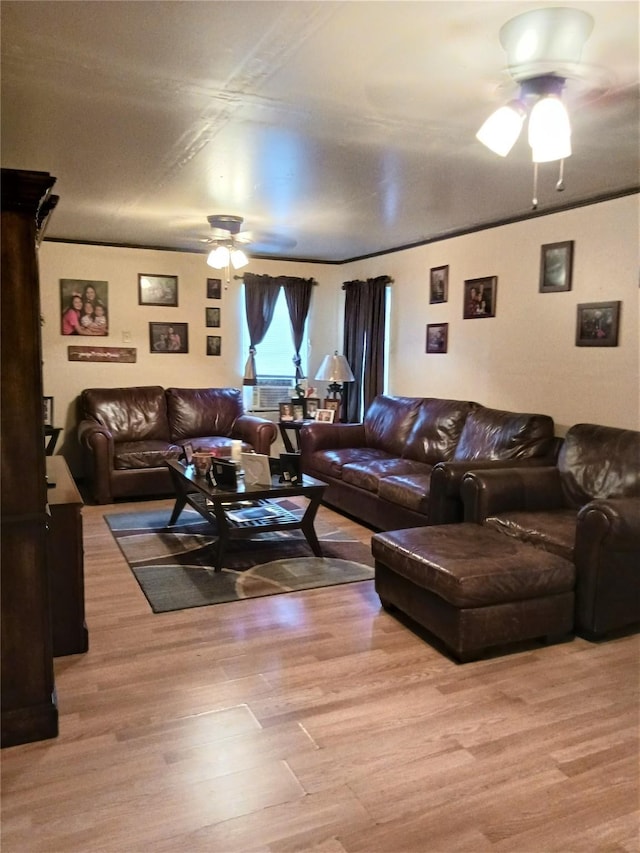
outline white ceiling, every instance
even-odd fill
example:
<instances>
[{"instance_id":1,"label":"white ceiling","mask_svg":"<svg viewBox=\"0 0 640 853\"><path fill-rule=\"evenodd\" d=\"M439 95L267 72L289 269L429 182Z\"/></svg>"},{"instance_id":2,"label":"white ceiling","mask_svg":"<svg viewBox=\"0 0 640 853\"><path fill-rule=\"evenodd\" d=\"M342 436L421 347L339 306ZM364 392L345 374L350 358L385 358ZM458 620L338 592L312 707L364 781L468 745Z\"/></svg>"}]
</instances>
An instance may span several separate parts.
<instances>
[{"instance_id":1,"label":"white ceiling","mask_svg":"<svg viewBox=\"0 0 640 853\"><path fill-rule=\"evenodd\" d=\"M2 166L51 172L61 199L47 231L49 238L206 251L201 240L211 233L206 217L213 213L240 214L257 239L253 251L264 256L341 261L528 214L531 208L532 167L525 133L506 160L487 151L473 136L485 117L518 90L506 70L506 55L497 37L503 22L526 10L559 4L503 2L280 2L243 0L156 2L18 2L3 0L0 9L2 28ZM555 192L558 163L540 166L540 212L630 190L639 184L638 8L637 2L566 2L591 13L596 25L582 52L581 78L569 79L565 95L572 113L574 155L566 162L564 193Z\"/></svg>"}]
</instances>

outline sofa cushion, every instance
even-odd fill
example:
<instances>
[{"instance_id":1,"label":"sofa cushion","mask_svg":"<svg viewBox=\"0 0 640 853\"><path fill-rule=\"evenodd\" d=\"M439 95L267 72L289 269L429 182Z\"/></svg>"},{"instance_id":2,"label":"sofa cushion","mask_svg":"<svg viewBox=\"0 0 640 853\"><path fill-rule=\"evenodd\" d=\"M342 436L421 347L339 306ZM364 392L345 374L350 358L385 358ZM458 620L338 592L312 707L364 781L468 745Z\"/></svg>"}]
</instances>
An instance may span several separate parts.
<instances>
[{"instance_id":1,"label":"sofa cushion","mask_svg":"<svg viewBox=\"0 0 640 853\"><path fill-rule=\"evenodd\" d=\"M523 459L550 454L554 445L554 422L550 416L537 414L517 413L478 406L468 415L453 457L454 461L465 461L478 459L493 460Z\"/></svg>"},{"instance_id":2,"label":"sofa cushion","mask_svg":"<svg viewBox=\"0 0 640 853\"><path fill-rule=\"evenodd\" d=\"M204 436L230 436L235 420L244 413L241 390L233 388L217 388L191 389L170 387L166 391L167 407L171 440L175 441Z\"/></svg>"},{"instance_id":3,"label":"sofa cushion","mask_svg":"<svg viewBox=\"0 0 640 853\"><path fill-rule=\"evenodd\" d=\"M571 427L565 436L558 458L558 462L564 498L569 506L579 508L594 499L640 496L640 432L590 424L578 424Z\"/></svg>"},{"instance_id":4,"label":"sofa cushion","mask_svg":"<svg viewBox=\"0 0 640 853\"><path fill-rule=\"evenodd\" d=\"M390 457L377 460L360 460L344 465L342 469L342 481L371 492L378 492L380 482L387 477L399 474L413 474L424 473L426 466L422 463L416 462L412 460Z\"/></svg>"},{"instance_id":5,"label":"sofa cushion","mask_svg":"<svg viewBox=\"0 0 640 853\"><path fill-rule=\"evenodd\" d=\"M531 544L573 562L577 519L577 512L573 509L557 509L536 512L522 511L502 512L497 516L489 516L484 523L487 527L515 538L519 541Z\"/></svg>"},{"instance_id":6,"label":"sofa cushion","mask_svg":"<svg viewBox=\"0 0 640 853\"><path fill-rule=\"evenodd\" d=\"M378 461L392 458L383 451L367 448L355 447L349 448L314 451L310 457L310 468L314 476L324 474L336 479L341 479L344 465L356 462L364 465Z\"/></svg>"},{"instance_id":7,"label":"sofa cushion","mask_svg":"<svg viewBox=\"0 0 640 853\"><path fill-rule=\"evenodd\" d=\"M111 432L114 442L157 441L169 442L170 436L164 389L159 386L141 386L137 387L102 389L97 388L84 390L81 395L81 406L84 418L92 418Z\"/></svg>"},{"instance_id":8,"label":"sofa cushion","mask_svg":"<svg viewBox=\"0 0 640 853\"><path fill-rule=\"evenodd\" d=\"M426 469L425 473L412 473L389 476L380 481L378 488L378 497L389 502L428 516L432 466L421 465L421 469Z\"/></svg>"},{"instance_id":9,"label":"sofa cushion","mask_svg":"<svg viewBox=\"0 0 640 853\"><path fill-rule=\"evenodd\" d=\"M167 442L151 440L152 441L117 442L114 446L114 470L128 470L163 466L168 459L178 459L183 448Z\"/></svg>"},{"instance_id":10,"label":"sofa cushion","mask_svg":"<svg viewBox=\"0 0 640 853\"><path fill-rule=\"evenodd\" d=\"M402 453L420 406L421 398L395 397L384 395L379 395L373 400L364 417L365 441L366 445L371 448L382 450L393 456L400 457Z\"/></svg>"},{"instance_id":11,"label":"sofa cushion","mask_svg":"<svg viewBox=\"0 0 640 853\"><path fill-rule=\"evenodd\" d=\"M407 439L402 453L404 457L433 465L440 461L450 460L453 456L469 412L476 406L469 402L430 398L426 398L421 402L417 415Z\"/></svg>"}]
</instances>

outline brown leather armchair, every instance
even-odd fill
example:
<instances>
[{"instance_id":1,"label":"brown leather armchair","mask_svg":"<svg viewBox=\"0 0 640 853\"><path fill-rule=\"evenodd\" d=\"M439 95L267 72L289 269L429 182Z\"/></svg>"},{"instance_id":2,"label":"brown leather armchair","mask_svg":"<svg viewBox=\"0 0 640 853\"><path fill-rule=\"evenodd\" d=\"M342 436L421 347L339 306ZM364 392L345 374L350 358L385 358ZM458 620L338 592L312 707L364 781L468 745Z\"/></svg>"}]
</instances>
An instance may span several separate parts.
<instances>
[{"instance_id":1,"label":"brown leather armchair","mask_svg":"<svg viewBox=\"0 0 640 853\"><path fill-rule=\"evenodd\" d=\"M586 636L598 637L640 622L640 432L590 424L577 424L569 430L564 440L555 466L536 468L508 468L500 470L470 471L464 475L461 488L466 520L476 522L574 562L576 570L576 631Z\"/></svg>"}]
</instances>

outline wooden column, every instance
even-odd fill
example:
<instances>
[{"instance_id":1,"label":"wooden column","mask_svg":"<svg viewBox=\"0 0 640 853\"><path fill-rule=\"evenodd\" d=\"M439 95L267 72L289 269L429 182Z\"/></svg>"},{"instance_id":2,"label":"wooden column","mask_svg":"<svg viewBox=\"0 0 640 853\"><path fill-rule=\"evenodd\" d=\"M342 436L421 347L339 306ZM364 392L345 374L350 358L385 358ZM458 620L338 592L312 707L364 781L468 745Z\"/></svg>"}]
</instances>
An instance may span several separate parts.
<instances>
[{"instance_id":1,"label":"wooden column","mask_svg":"<svg viewBox=\"0 0 640 853\"><path fill-rule=\"evenodd\" d=\"M50 193L55 179L47 173L2 169L1 184L2 212L1 224L2 232L0 294L1 326L1 384L0 388L1 462L0 510L1 526L0 580L1 612L1 732L3 747L53 737L58 734L58 716L55 695L46 548L47 524L47 492L45 470L39 282L37 248L44 222L57 201Z\"/></svg>"}]
</instances>

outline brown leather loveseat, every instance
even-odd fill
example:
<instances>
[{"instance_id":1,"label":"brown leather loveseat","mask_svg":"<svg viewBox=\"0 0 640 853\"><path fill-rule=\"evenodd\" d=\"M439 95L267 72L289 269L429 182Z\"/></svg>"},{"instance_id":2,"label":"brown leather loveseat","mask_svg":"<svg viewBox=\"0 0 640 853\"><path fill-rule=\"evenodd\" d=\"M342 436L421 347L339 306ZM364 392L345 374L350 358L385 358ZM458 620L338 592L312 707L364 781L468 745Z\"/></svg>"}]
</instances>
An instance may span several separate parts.
<instances>
[{"instance_id":1,"label":"brown leather loveseat","mask_svg":"<svg viewBox=\"0 0 640 853\"><path fill-rule=\"evenodd\" d=\"M80 420L77 433L85 457L85 470L94 499L100 504L111 503L115 498L171 493L171 482L165 462L180 456L184 444L190 442L194 448L230 450L232 439L243 441L243 449L268 454L276 435L276 427L270 421L244 413L241 390L232 388L216 388L196 389L142 386L137 387L83 390L80 399Z\"/></svg>"},{"instance_id":2,"label":"brown leather loveseat","mask_svg":"<svg viewBox=\"0 0 640 853\"><path fill-rule=\"evenodd\" d=\"M329 484L322 500L380 530L386 530L463 521L463 511L459 488L464 473L472 468L548 464L554 460L557 444L552 417L540 414L523 414L492 409L472 402L441 399L378 395L368 409L361 424L316 423L303 426L300 432L302 471Z\"/></svg>"},{"instance_id":3,"label":"brown leather loveseat","mask_svg":"<svg viewBox=\"0 0 640 853\"><path fill-rule=\"evenodd\" d=\"M515 468L469 472L464 477L461 489L465 507L465 521L479 523L533 549L542 561L545 554L562 558L575 566L575 630L583 635L596 637L640 623L640 432L591 424L578 424L567 430L556 465L531 469Z\"/></svg>"}]
</instances>

